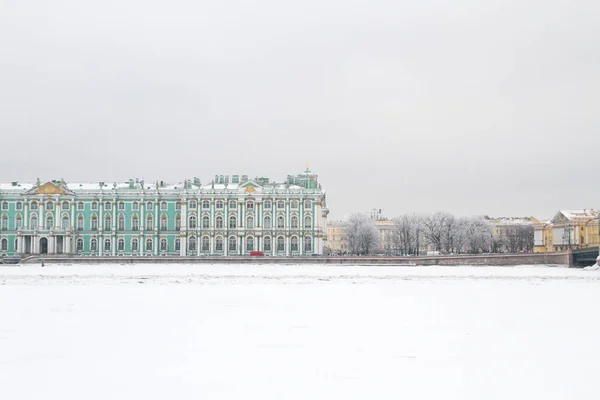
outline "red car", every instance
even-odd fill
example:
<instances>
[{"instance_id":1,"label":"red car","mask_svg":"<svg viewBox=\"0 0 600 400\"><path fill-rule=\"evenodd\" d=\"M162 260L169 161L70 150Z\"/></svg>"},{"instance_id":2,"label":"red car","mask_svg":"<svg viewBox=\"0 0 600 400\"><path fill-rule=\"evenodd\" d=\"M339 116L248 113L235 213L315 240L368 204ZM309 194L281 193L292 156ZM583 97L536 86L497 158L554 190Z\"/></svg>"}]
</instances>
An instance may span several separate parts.
<instances>
[{"instance_id":1,"label":"red car","mask_svg":"<svg viewBox=\"0 0 600 400\"><path fill-rule=\"evenodd\" d=\"M250 252L250 256L264 256L264 252L255 250Z\"/></svg>"}]
</instances>

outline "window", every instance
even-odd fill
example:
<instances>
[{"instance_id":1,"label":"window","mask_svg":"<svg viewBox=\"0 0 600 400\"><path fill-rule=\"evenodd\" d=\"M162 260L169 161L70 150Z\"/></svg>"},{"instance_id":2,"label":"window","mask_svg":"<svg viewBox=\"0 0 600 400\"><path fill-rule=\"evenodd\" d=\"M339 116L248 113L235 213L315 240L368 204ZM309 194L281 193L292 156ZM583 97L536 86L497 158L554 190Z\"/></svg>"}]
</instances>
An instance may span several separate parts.
<instances>
[{"instance_id":1,"label":"window","mask_svg":"<svg viewBox=\"0 0 600 400\"><path fill-rule=\"evenodd\" d=\"M3 240L2 238L1 245L1 251L8 251L8 240L4 238Z\"/></svg>"},{"instance_id":2,"label":"window","mask_svg":"<svg viewBox=\"0 0 600 400\"><path fill-rule=\"evenodd\" d=\"M134 231L138 231L139 229L139 220L137 215L133 215L132 218L132 230Z\"/></svg>"},{"instance_id":3,"label":"window","mask_svg":"<svg viewBox=\"0 0 600 400\"><path fill-rule=\"evenodd\" d=\"M91 210L98 210L98 203L94 201L95 202L92 202L91 206Z\"/></svg>"},{"instance_id":4,"label":"window","mask_svg":"<svg viewBox=\"0 0 600 400\"><path fill-rule=\"evenodd\" d=\"M83 245L84 243L82 238L78 238L76 244L76 250L79 252L83 251Z\"/></svg>"},{"instance_id":5,"label":"window","mask_svg":"<svg viewBox=\"0 0 600 400\"><path fill-rule=\"evenodd\" d=\"M306 216L304 220L304 228L307 229L311 229L312 225L312 218L310 216Z\"/></svg>"},{"instance_id":6,"label":"window","mask_svg":"<svg viewBox=\"0 0 600 400\"><path fill-rule=\"evenodd\" d=\"M62 210L67 210L68 212L69 208L69 202L65 201L62 204Z\"/></svg>"},{"instance_id":7,"label":"window","mask_svg":"<svg viewBox=\"0 0 600 400\"><path fill-rule=\"evenodd\" d=\"M236 247L237 241L235 236L231 236L229 237L228 250L231 251L236 251Z\"/></svg>"},{"instance_id":8,"label":"window","mask_svg":"<svg viewBox=\"0 0 600 400\"><path fill-rule=\"evenodd\" d=\"M146 221L145 228L147 230L152 230L153 228L153 219L152 215L148 214L146 217Z\"/></svg>"},{"instance_id":9,"label":"window","mask_svg":"<svg viewBox=\"0 0 600 400\"><path fill-rule=\"evenodd\" d=\"M92 238L90 241L90 248L92 252L96 252L97 250L97 240L96 238Z\"/></svg>"},{"instance_id":10,"label":"window","mask_svg":"<svg viewBox=\"0 0 600 400\"><path fill-rule=\"evenodd\" d=\"M8 229L8 217L7 215L3 215L0 220L0 230L5 231L9 230Z\"/></svg>"},{"instance_id":11,"label":"window","mask_svg":"<svg viewBox=\"0 0 600 400\"><path fill-rule=\"evenodd\" d=\"M202 203L202 208L207 209L211 208L210 207L210 202L208 200L204 200Z\"/></svg>"},{"instance_id":12,"label":"window","mask_svg":"<svg viewBox=\"0 0 600 400\"><path fill-rule=\"evenodd\" d=\"M91 230L95 231L98 230L98 221L96 216L92 216L91 221Z\"/></svg>"},{"instance_id":13,"label":"window","mask_svg":"<svg viewBox=\"0 0 600 400\"><path fill-rule=\"evenodd\" d=\"M161 210L168 210L168 206L167 202L163 201L162 203L161 201Z\"/></svg>"},{"instance_id":14,"label":"window","mask_svg":"<svg viewBox=\"0 0 600 400\"><path fill-rule=\"evenodd\" d=\"M9 209L9 205L7 201L3 201L2 204L2 210L7 210Z\"/></svg>"},{"instance_id":15,"label":"window","mask_svg":"<svg viewBox=\"0 0 600 400\"><path fill-rule=\"evenodd\" d=\"M15 229L19 229L22 228L22 219L21 215L17 215L15 218Z\"/></svg>"},{"instance_id":16,"label":"window","mask_svg":"<svg viewBox=\"0 0 600 400\"><path fill-rule=\"evenodd\" d=\"M311 237L307 236L304 239L304 248L305 252L312 252L312 241Z\"/></svg>"},{"instance_id":17,"label":"window","mask_svg":"<svg viewBox=\"0 0 600 400\"><path fill-rule=\"evenodd\" d=\"M80 200L77 204L77 210L80 210L78 211L84 210L84 203L81 201Z\"/></svg>"},{"instance_id":18,"label":"window","mask_svg":"<svg viewBox=\"0 0 600 400\"><path fill-rule=\"evenodd\" d=\"M181 227L181 215L179 214L177 214L175 218L175 229L176 231L180 231Z\"/></svg>"},{"instance_id":19,"label":"window","mask_svg":"<svg viewBox=\"0 0 600 400\"><path fill-rule=\"evenodd\" d=\"M266 200L265 202L264 200L264 209L271 209L272 205L271 201L270 200Z\"/></svg>"},{"instance_id":20,"label":"window","mask_svg":"<svg viewBox=\"0 0 600 400\"><path fill-rule=\"evenodd\" d=\"M112 204L111 203L107 201L107 202L104 203L104 210L111 210L112 206Z\"/></svg>"},{"instance_id":21,"label":"window","mask_svg":"<svg viewBox=\"0 0 600 400\"><path fill-rule=\"evenodd\" d=\"M112 228L112 219L110 215L106 215L104 219L104 230L111 230Z\"/></svg>"},{"instance_id":22,"label":"window","mask_svg":"<svg viewBox=\"0 0 600 400\"><path fill-rule=\"evenodd\" d=\"M223 251L223 239L221 236L217 236L219 237L216 237L215 248L216 251Z\"/></svg>"},{"instance_id":23,"label":"window","mask_svg":"<svg viewBox=\"0 0 600 400\"><path fill-rule=\"evenodd\" d=\"M197 205L197 202L193 200L191 201L189 201L189 208L192 209L196 209Z\"/></svg>"},{"instance_id":24,"label":"window","mask_svg":"<svg viewBox=\"0 0 600 400\"><path fill-rule=\"evenodd\" d=\"M230 200L229 203L229 208L232 209L233 209L237 208L237 202L234 200Z\"/></svg>"},{"instance_id":25,"label":"window","mask_svg":"<svg viewBox=\"0 0 600 400\"><path fill-rule=\"evenodd\" d=\"M285 250L285 240L283 236L279 236L277 239L277 251L280 252L284 252Z\"/></svg>"},{"instance_id":26,"label":"window","mask_svg":"<svg viewBox=\"0 0 600 400\"><path fill-rule=\"evenodd\" d=\"M249 229L253 229L254 227L254 218L251 216L250 215L247 219L247 224L246 228Z\"/></svg>"},{"instance_id":27,"label":"window","mask_svg":"<svg viewBox=\"0 0 600 400\"><path fill-rule=\"evenodd\" d=\"M297 252L298 250L298 237L294 236L291 239L291 251L293 252Z\"/></svg>"},{"instance_id":28,"label":"window","mask_svg":"<svg viewBox=\"0 0 600 400\"><path fill-rule=\"evenodd\" d=\"M219 200L216 203L216 208L219 209L223 209L223 201Z\"/></svg>"},{"instance_id":29,"label":"window","mask_svg":"<svg viewBox=\"0 0 600 400\"><path fill-rule=\"evenodd\" d=\"M210 221L210 220L208 216L204 216L202 219L202 228L205 229L209 229Z\"/></svg>"},{"instance_id":30,"label":"window","mask_svg":"<svg viewBox=\"0 0 600 400\"><path fill-rule=\"evenodd\" d=\"M146 203L146 210L148 211L153 210L153 203L149 201L149 202Z\"/></svg>"},{"instance_id":31,"label":"window","mask_svg":"<svg viewBox=\"0 0 600 400\"><path fill-rule=\"evenodd\" d=\"M231 229L235 229L237 225L237 220L235 216L231 216L229 219L229 228Z\"/></svg>"},{"instance_id":32,"label":"window","mask_svg":"<svg viewBox=\"0 0 600 400\"><path fill-rule=\"evenodd\" d=\"M132 210L136 211L139 210L139 203L137 202L133 202L132 205Z\"/></svg>"},{"instance_id":33,"label":"window","mask_svg":"<svg viewBox=\"0 0 600 400\"><path fill-rule=\"evenodd\" d=\"M297 200L292 200L291 203L291 208L294 209L298 209L298 206L299 204Z\"/></svg>"},{"instance_id":34,"label":"window","mask_svg":"<svg viewBox=\"0 0 600 400\"><path fill-rule=\"evenodd\" d=\"M202 252L209 252L210 245L210 241L208 236L204 236L202 239L202 246L201 248Z\"/></svg>"},{"instance_id":35,"label":"window","mask_svg":"<svg viewBox=\"0 0 600 400\"><path fill-rule=\"evenodd\" d=\"M31 210L38 210L38 203L34 201L32 201L31 206Z\"/></svg>"},{"instance_id":36,"label":"window","mask_svg":"<svg viewBox=\"0 0 600 400\"><path fill-rule=\"evenodd\" d=\"M188 250L191 251L195 251L196 249L196 238L193 236L189 238Z\"/></svg>"},{"instance_id":37,"label":"window","mask_svg":"<svg viewBox=\"0 0 600 400\"><path fill-rule=\"evenodd\" d=\"M190 216L188 221L189 229L196 229L197 225L196 223L197 221L195 216Z\"/></svg>"},{"instance_id":38,"label":"window","mask_svg":"<svg viewBox=\"0 0 600 400\"><path fill-rule=\"evenodd\" d=\"M161 216L160 225L160 229L163 230L167 230L168 228L168 222L167 217L168 216L165 215Z\"/></svg>"},{"instance_id":39,"label":"window","mask_svg":"<svg viewBox=\"0 0 600 400\"><path fill-rule=\"evenodd\" d=\"M251 202L247 202L246 206L247 210L253 210L254 208L254 203L250 201Z\"/></svg>"},{"instance_id":40,"label":"window","mask_svg":"<svg viewBox=\"0 0 600 400\"><path fill-rule=\"evenodd\" d=\"M271 250L271 238L272 237L268 236L264 238L264 244L263 242L264 247L264 251L266 252L270 252Z\"/></svg>"},{"instance_id":41,"label":"window","mask_svg":"<svg viewBox=\"0 0 600 400\"><path fill-rule=\"evenodd\" d=\"M67 215L63 215L61 223L61 227L64 231L65 230L69 229L70 225L69 217Z\"/></svg>"},{"instance_id":42,"label":"window","mask_svg":"<svg viewBox=\"0 0 600 400\"><path fill-rule=\"evenodd\" d=\"M125 240L123 238L119 238L117 242L117 250L120 251L124 251Z\"/></svg>"},{"instance_id":43,"label":"window","mask_svg":"<svg viewBox=\"0 0 600 400\"><path fill-rule=\"evenodd\" d=\"M181 240L178 238L176 238L175 243L175 251L180 251L181 247Z\"/></svg>"},{"instance_id":44,"label":"window","mask_svg":"<svg viewBox=\"0 0 600 400\"><path fill-rule=\"evenodd\" d=\"M291 219L291 228L298 228L298 217L296 216L292 216Z\"/></svg>"},{"instance_id":45,"label":"window","mask_svg":"<svg viewBox=\"0 0 600 400\"><path fill-rule=\"evenodd\" d=\"M285 204L284 201L278 201L277 206L278 209L283 209L285 208Z\"/></svg>"},{"instance_id":46,"label":"window","mask_svg":"<svg viewBox=\"0 0 600 400\"><path fill-rule=\"evenodd\" d=\"M49 210L49 211L54 209L54 203L52 201L48 201L46 204L46 209Z\"/></svg>"},{"instance_id":47,"label":"window","mask_svg":"<svg viewBox=\"0 0 600 400\"><path fill-rule=\"evenodd\" d=\"M180 201L176 201L175 206L175 208L177 211L181 210L181 203Z\"/></svg>"},{"instance_id":48,"label":"window","mask_svg":"<svg viewBox=\"0 0 600 400\"><path fill-rule=\"evenodd\" d=\"M124 231L125 229L125 216L122 214L121 213L118 217L118 224L117 229L120 231Z\"/></svg>"},{"instance_id":49,"label":"window","mask_svg":"<svg viewBox=\"0 0 600 400\"><path fill-rule=\"evenodd\" d=\"M84 228L84 216L81 214L80 213L77 217L76 229L79 231L82 231Z\"/></svg>"},{"instance_id":50,"label":"window","mask_svg":"<svg viewBox=\"0 0 600 400\"><path fill-rule=\"evenodd\" d=\"M311 207L311 201L309 200L305 200L304 203L304 208L306 209L310 209Z\"/></svg>"},{"instance_id":51,"label":"window","mask_svg":"<svg viewBox=\"0 0 600 400\"><path fill-rule=\"evenodd\" d=\"M279 216L277 219L277 228L284 228L284 218L283 216Z\"/></svg>"},{"instance_id":52,"label":"window","mask_svg":"<svg viewBox=\"0 0 600 400\"><path fill-rule=\"evenodd\" d=\"M167 251L168 249L168 245L167 240L166 238L162 238L160 242L160 250L163 251Z\"/></svg>"},{"instance_id":53,"label":"window","mask_svg":"<svg viewBox=\"0 0 600 400\"><path fill-rule=\"evenodd\" d=\"M272 227L272 221L270 216L266 216L264 219L264 228L267 229L271 229Z\"/></svg>"},{"instance_id":54,"label":"window","mask_svg":"<svg viewBox=\"0 0 600 400\"><path fill-rule=\"evenodd\" d=\"M254 248L254 241L252 236L248 236L246 240L246 251L249 252L253 250Z\"/></svg>"},{"instance_id":55,"label":"window","mask_svg":"<svg viewBox=\"0 0 600 400\"><path fill-rule=\"evenodd\" d=\"M118 210L122 211L125 210L125 203L122 201L121 200L118 204Z\"/></svg>"},{"instance_id":56,"label":"window","mask_svg":"<svg viewBox=\"0 0 600 400\"><path fill-rule=\"evenodd\" d=\"M223 218L222 216L218 216L216 219L216 228L219 229L223 229Z\"/></svg>"},{"instance_id":57,"label":"window","mask_svg":"<svg viewBox=\"0 0 600 400\"><path fill-rule=\"evenodd\" d=\"M54 218L50 215L46 217L46 220L45 229L52 229L54 225Z\"/></svg>"},{"instance_id":58,"label":"window","mask_svg":"<svg viewBox=\"0 0 600 400\"><path fill-rule=\"evenodd\" d=\"M131 244L132 252L137 252L138 250L138 240L137 238L133 238Z\"/></svg>"},{"instance_id":59,"label":"window","mask_svg":"<svg viewBox=\"0 0 600 400\"><path fill-rule=\"evenodd\" d=\"M33 215L30 221L31 229L38 229L38 219L36 215Z\"/></svg>"},{"instance_id":60,"label":"window","mask_svg":"<svg viewBox=\"0 0 600 400\"><path fill-rule=\"evenodd\" d=\"M146 248L145 246L146 251L152 251L153 249L153 242L152 238L147 238L146 241Z\"/></svg>"},{"instance_id":61,"label":"window","mask_svg":"<svg viewBox=\"0 0 600 400\"><path fill-rule=\"evenodd\" d=\"M19 201L19 202L16 203L16 210L22 210L23 208L23 203Z\"/></svg>"},{"instance_id":62,"label":"window","mask_svg":"<svg viewBox=\"0 0 600 400\"><path fill-rule=\"evenodd\" d=\"M104 251L110 251L111 249L111 240L110 238L106 238L104 241Z\"/></svg>"}]
</instances>

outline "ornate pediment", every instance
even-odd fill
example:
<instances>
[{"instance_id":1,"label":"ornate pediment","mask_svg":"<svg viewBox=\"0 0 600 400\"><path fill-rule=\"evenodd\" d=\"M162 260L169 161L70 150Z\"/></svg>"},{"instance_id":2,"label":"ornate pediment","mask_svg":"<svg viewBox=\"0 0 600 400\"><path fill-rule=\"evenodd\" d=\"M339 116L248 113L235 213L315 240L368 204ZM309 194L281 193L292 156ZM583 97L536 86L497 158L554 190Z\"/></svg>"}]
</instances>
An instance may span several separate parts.
<instances>
[{"instance_id":1,"label":"ornate pediment","mask_svg":"<svg viewBox=\"0 0 600 400\"><path fill-rule=\"evenodd\" d=\"M65 188L60 185L53 182L48 182L41 185L36 186L27 192L27 194L34 195L59 195L72 194L72 192Z\"/></svg>"},{"instance_id":2,"label":"ornate pediment","mask_svg":"<svg viewBox=\"0 0 600 400\"><path fill-rule=\"evenodd\" d=\"M238 186L246 192L252 193L256 191L257 190L262 188L262 186L257 183L253 181L249 181Z\"/></svg>"}]
</instances>

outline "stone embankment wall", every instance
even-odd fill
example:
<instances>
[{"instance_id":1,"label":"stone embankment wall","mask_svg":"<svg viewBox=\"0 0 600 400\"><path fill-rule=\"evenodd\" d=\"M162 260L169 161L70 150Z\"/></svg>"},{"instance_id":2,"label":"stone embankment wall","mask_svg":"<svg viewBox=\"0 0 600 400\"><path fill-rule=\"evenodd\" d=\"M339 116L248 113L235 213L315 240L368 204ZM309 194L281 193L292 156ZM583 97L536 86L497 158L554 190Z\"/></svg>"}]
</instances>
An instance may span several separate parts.
<instances>
[{"instance_id":1,"label":"stone embankment wall","mask_svg":"<svg viewBox=\"0 0 600 400\"><path fill-rule=\"evenodd\" d=\"M558 252L556 253L500 254L448 256L424 257L326 257L322 256L314 257L254 257L244 256L222 257L166 257L162 256L156 257L81 257L60 255L48 256L32 256L21 260L21 264L39 264L43 262L47 264L65 263L70 264L117 264L150 263L157 264L162 263L199 264L203 263L212 264L321 264L344 265L404 265L417 266L440 265L448 266L459 265L488 265L499 266L545 264L560 265L573 265L572 252Z\"/></svg>"}]
</instances>

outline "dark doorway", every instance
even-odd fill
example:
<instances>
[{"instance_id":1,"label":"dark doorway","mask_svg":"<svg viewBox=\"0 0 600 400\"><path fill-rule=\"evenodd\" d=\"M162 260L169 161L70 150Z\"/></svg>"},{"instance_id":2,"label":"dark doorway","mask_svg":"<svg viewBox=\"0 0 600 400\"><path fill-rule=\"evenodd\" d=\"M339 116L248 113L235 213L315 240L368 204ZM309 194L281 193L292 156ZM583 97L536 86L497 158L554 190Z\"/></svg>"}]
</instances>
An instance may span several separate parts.
<instances>
[{"instance_id":1,"label":"dark doorway","mask_svg":"<svg viewBox=\"0 0 600 400\"><path fill-rule=\"evenodd\" d=\"M46 238L41 238L40 241L40 254L47 254L48 252L48 239Z\"/></svg>"}]
</instances>

